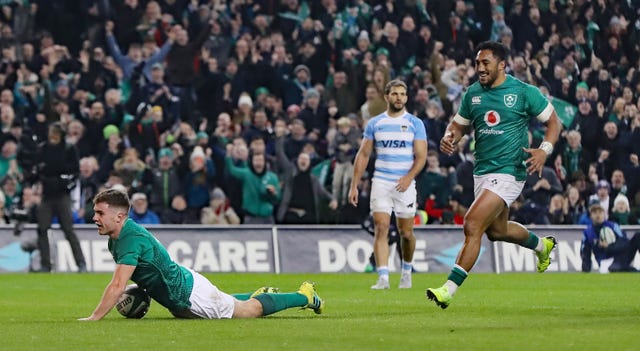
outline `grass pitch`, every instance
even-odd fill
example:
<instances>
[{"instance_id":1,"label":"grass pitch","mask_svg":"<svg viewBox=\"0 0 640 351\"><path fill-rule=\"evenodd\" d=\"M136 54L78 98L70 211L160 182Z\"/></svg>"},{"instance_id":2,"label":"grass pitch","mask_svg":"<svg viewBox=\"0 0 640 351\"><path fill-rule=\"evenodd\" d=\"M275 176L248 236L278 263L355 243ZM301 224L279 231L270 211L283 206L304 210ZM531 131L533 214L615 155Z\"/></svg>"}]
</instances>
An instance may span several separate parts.
<instances>
[{"instance_id":1,"label":"grass pitch","mask_svg":"<svg viewBox=\"0 0 640 351\"><path fill-rule=\"evenodd\" d=\"M283 291L294 291L304 279L315 280L320 297L326 300L325 314L317 316L311 311L288 310L265 318L246 320L176 320L155 301L143 320L126 320L114 310L101 322L78 322L77 318L88 316L94 308L111 276L107 274L0 274L0 349L7 350L297 350L578 350L638 350L640 330L640 274L529 274L471 274L447 310L442 310L425 298L425 288L439 286L447 277L442 274L414 274L414 289L397 290L399 274L391 275L392 290L372 291L368 287L376 281L373 274L281 274L207 274L208 278L227 293L248 292L264 285L278 286Z\"/></svg>"}]
</instances>

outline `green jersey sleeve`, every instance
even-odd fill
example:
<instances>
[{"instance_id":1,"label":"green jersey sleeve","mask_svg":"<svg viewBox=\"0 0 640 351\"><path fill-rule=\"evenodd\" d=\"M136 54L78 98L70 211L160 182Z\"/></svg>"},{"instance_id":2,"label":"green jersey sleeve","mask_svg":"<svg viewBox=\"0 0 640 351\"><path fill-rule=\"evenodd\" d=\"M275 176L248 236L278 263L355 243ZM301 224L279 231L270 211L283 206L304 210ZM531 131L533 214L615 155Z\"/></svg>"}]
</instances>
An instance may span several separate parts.
<instances>
[{"instance_id":1,"label":"green jersey sleeve","mask_svg":"<svg viewBox=\"0 0 640 351\"><path fill-rule=\"evenodd\" d=\"M526 98L525 101L525 110L528 115L536 118L544 122L549 118L553 110L549 102L538 88L532 85L526 84L524 93Z\"/></svg>"}]
</instances>

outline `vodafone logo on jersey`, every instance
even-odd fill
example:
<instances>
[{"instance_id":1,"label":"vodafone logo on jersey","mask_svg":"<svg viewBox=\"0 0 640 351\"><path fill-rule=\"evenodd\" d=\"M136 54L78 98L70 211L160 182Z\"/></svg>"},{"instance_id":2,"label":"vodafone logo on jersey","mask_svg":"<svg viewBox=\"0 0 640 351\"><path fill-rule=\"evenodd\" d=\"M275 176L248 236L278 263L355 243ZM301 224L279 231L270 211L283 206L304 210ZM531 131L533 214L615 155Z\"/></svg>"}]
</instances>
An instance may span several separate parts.
<instances>
[{"instance_id":1,"label":"vodafone logo on jersey","mask_svg":"<svg viewBox=\"0 0 640 351\"><path fill-rule=\"evenodd\" d=\"M498 112L493 110L488 110L484 115L484 121L489 127L493 127L499 124L500 122L500 116Z\"/></svg>"}]
</instances>

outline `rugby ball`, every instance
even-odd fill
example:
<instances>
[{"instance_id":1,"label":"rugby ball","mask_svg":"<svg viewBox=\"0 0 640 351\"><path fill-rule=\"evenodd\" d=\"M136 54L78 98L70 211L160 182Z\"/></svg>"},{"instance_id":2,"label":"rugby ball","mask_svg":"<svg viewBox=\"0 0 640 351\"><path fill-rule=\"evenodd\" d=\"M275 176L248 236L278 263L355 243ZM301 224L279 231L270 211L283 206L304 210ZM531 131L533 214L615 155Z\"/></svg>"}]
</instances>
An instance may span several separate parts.
<instances>
[{"instance_id":1,"label":"rugby ball","mask_svg":"<svg viewBox=\"0 0 640 351\"><path fill-rule=\"evenodd\" d=\"M116 303L116 309L121 315L127 318L139 319L144 317L148 311L150 306L151 300L150 296L145 292L146 291L135 284L131 284L126 287L125 290Z\"/></svg>"},{"instance_id":2,"label":"rugby ball","mask_svg":"<svg viewBox=\"0 0 640 351\"><path fill-rule=\"evenodd\" d=\"M600 240L606 242L607 244L611 244L615 242L616 240L616 235L612 229L608 227L604 226L600 230L599 234Z\"/></svg>"}]
</instances>

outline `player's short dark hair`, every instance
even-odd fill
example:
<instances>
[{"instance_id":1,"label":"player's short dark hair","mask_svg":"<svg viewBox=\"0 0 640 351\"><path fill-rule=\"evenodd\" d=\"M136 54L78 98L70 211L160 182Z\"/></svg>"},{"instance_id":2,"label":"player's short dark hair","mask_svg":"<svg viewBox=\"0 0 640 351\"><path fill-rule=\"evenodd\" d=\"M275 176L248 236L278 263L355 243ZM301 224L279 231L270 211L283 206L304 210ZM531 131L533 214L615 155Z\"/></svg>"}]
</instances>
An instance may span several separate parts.
<instances>
[{"instance_id":1,"label":"player's short dark hair","mask_svg":"<svg viewBox=\"0 0 640 351\"><path fill-rule=\"evenodd\" d=\"M93 201L94 205L100 203L105 203L112 207L116 207L124 209L128 212L130 208L130 201L127 193L117 189L109 189L101 192L94 197Z\"/></svg>"},{"instance_id":2,"label":"player's short dark hair","mask_svg":"<svg viewBox=\"0 0 640 351\"><path fill-rule=\"evenodd\" d=\"M393 87L397 87L399 86L404 88L406 92L408 89L406 83L399 79L395 79L390 81L385 85L384 92L385 95L388 95Z\"/></svg>"},{"instance_id":3,"label":"player's short dark hair","mask_svg":"<svg viewBox=\"0 0 640 351\"><path fill-rule=\"evenodd\" d=\"M499 62L500 61L506 61L508 51L506 47L501 43L493 41L484 41L477 46L476 51L488 50L492 52L493 56L497 58Z\"/></svg>"}]
</instances>

